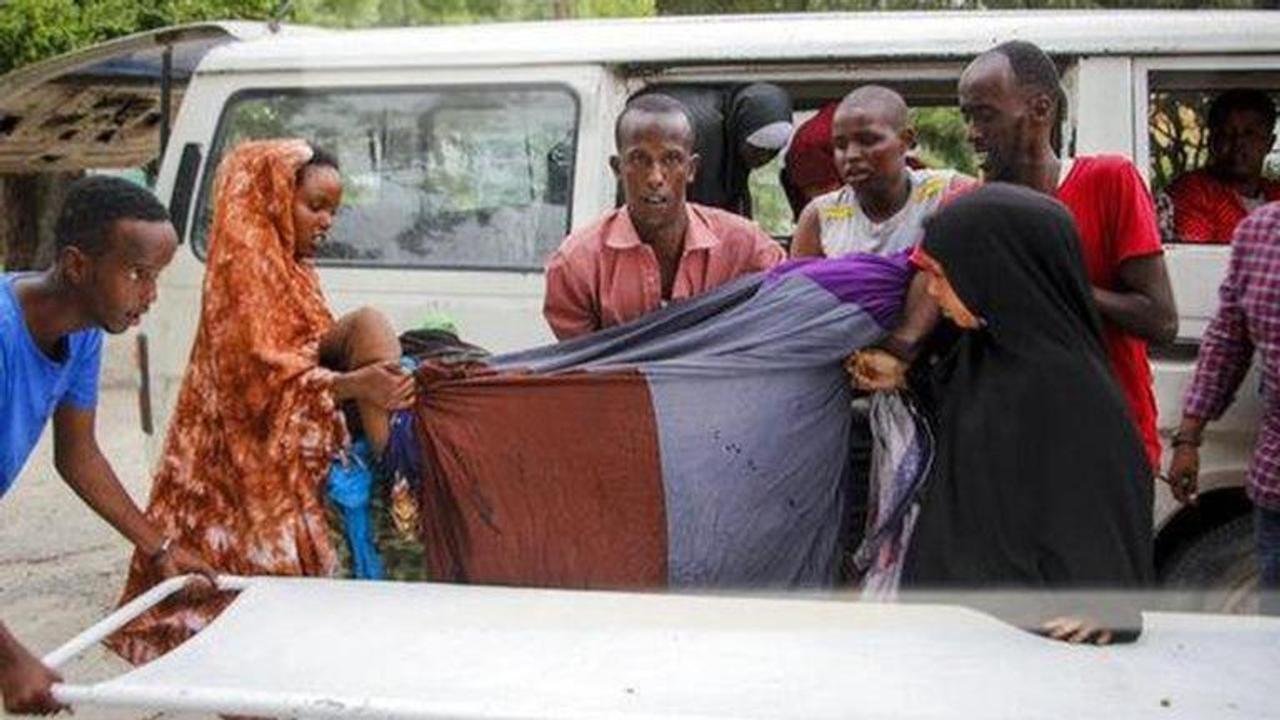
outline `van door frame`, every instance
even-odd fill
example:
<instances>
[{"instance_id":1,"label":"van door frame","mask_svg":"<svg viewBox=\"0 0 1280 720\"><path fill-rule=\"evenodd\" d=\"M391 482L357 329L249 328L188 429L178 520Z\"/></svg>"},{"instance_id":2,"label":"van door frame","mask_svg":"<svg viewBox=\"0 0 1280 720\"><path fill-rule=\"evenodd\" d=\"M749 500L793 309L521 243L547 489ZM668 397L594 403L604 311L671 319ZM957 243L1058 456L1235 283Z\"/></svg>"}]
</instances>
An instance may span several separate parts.
<instances>
[{"instance_id":1,"label":"van door frame","mask_svg":"<svg viewBox=\"0 0 1280 720\"><path fill-rule=\"evenodd\" d=\"M1178 334L1182 350L1159 349L1152 354L1157 357L1168 355L1179 358L1190 355L1212 316L1211 307L1216 307L1216 290L1224 274L1230 251L1229 246L1176 243L1168 243L1164 248L1179 304L1180 325ZM1132 115L1133 153L1134 163L1150 187L1151 177L1151 148L1149 131L1150 93L1150 77L1152 73L1164 71L1280 71L1280 54L1268 55L1254 53L1249 55L1145 56L1133 56L1130 76Z\"/></svg>"}]
</instances>

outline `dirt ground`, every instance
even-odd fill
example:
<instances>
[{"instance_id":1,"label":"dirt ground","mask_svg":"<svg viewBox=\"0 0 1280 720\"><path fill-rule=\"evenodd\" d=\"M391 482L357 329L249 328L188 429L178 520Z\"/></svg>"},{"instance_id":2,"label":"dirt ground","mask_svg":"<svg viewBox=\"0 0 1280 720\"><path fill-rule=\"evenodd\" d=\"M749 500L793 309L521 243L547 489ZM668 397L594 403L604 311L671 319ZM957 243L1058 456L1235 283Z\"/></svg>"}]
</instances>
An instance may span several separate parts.
<instances>
[{"instance_id":1,"label":"dirt ground","mask_svg":"<svg viewBox=\"0 0 1280 720\"><path fill-rule=\"evenodd\" d=\"M0 504L0 616L12 632L37 654L49 652L112 611L121 589L131 549L127 542L90 510L64 485L53 470L51 433L47 430L18 480ZM140 504L145 503L150 480L139 419L136 376L130 353L133 341L130 336L110 337L104 364L97 419L98 441L128 490ZM68 681L81 683L110 677L128 670L128 665L100 647L68 663L61 671ZM76 711L76 718L120 720L136 718L175 718L179 716L84 708Z\"/></svg>"}]
</instances>

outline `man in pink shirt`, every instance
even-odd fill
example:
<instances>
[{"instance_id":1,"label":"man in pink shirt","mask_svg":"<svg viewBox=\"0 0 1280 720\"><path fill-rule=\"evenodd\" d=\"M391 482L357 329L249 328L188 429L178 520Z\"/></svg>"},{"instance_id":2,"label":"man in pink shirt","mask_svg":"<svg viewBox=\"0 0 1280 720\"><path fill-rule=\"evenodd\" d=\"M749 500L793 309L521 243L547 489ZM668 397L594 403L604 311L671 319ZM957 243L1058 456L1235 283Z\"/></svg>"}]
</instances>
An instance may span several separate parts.
<instances>
[{"instance_id":1,"label":"man in pink shirt","mask_svg":"<svg viewBox=\"0 0 1280 720\"><path fill-rule=\"evenodd\" d=\"M693 152L694 132L682 103L669 96L649 93L630 101L615 124L615 141L619 152L609 160L623 187L626 206L606 213L599 221L568 236L547 264L544 316L557 338L564 340L629 321L663 307L666 303L692 297L746 274L768 269L785 259L785 251L754 223L731 213L686 202L686 188L696 175L699 159Z\"/></svg>"}]
</instances>

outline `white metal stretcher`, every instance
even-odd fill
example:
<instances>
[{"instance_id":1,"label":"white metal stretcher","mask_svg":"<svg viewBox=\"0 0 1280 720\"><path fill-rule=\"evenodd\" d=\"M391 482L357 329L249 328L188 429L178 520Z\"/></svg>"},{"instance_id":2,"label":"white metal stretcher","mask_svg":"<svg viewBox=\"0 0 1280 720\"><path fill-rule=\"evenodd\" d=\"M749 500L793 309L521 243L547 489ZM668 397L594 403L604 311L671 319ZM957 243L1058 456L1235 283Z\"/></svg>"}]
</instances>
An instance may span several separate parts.
<instances>
[{"instance_id":1,"label":"white metal stretcher","mask_svg":"<svg viewBox=\"0 0 1280 720\"><path fill-rule=\"evenodd\" d=\"M222 585L241 594L215 622L185 644L154 662L100 683L56 685L55 697L76 707L101 706L278 717L355 718L1020 718L1279 718L1280 618L1148 613L1143 636L1133 646L1077 647L1032 636L972 610L949 606L868 604L832 600L645 594L275 578L223 578ZM160 585L44 658L56 667L183 586L180 578Z\"/></svg>"}]
</instances>

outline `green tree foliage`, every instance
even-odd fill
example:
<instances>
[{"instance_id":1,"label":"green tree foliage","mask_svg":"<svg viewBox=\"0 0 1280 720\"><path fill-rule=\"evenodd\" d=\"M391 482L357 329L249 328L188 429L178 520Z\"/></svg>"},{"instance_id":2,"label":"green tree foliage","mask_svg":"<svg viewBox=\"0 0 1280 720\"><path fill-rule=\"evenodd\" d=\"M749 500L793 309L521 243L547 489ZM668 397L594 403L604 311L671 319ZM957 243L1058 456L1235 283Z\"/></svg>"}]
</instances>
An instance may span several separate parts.
<instances>
[{"instance_id":1,"label":"green tree foliage","mask_svg":"<svg viewBox=\"0 0 1280 720\"><path fill-rule=\"evenodd\" d=\"M967 174L975 175L977 171L975 158L966 138L967 128L957 107L929 107L913 109L911 115L917 138L917 154L929 167L942 168L953 168Z\"/></svg>"},{"instance_id":2,"label":"green tree foliage","mask_svg":"<svg viewBox=\"0 0 1280 720\"><path fill-rule=\"evenodd\" d=\"M0 0L0 75L21 66L121 36L166 26L208 20L268 20L279 15L286 22L345 28L570 18L649 16L655 14L655 0L294 0L288 3L283 0Z\"/></svg>"},{"instance_id":3,"label":"green tree foliage","mask_svg":"<svg viewBox=\"0 0 1280 720\"><path fill-rule=\"evenodd\" d=\"M217 19L268 19L279 0L8 0L0 5L0 75L21 66L124 35L171 25Z\"/></svg>"}]
</instances>

